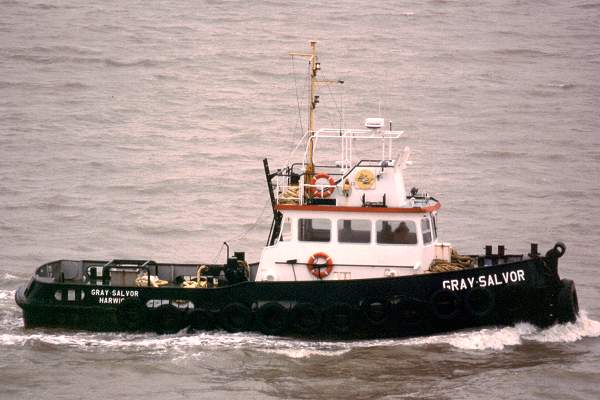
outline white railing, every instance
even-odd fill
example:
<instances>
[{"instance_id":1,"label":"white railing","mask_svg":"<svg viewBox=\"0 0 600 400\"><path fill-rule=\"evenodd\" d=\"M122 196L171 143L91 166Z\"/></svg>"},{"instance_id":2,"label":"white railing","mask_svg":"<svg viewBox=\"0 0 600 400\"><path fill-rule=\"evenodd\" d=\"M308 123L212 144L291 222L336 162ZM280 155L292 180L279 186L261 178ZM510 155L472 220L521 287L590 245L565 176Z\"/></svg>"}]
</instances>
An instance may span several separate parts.
<instances>
[{"instance_id":1,"label":"white railing","mask_svg":"<svg viewBox=\"0 0 600 400\"><path fill-rule=\"evenodd\" d=\"M378 129L318 129L309 140L313 141L314 154L317 154L319 141L323 140L330 141L340 141L340 159L335 161L336 176L345 177L352 169L358 160L353 160L354 140L375 142L380 140L381 146L380 161L392 162L393 141L400 138L404 132ZM275 191L277 204L304 204L306 195L312 190L314 194L310 197L323 198L332 198L337 185L326 184L307 184L302 177L297 185L290 185L288 176L279 175L276 180ZM309 145L305 148L304 159L301 166L301 171L306 171L306 167ZM331 195L323 196L327 191L331 191ZM327 172L331 174L327 169L332 167L325 167ZM373 159L379 158L374 154Z\"/></svg>"},{"instance_id":2,"label":"white railing","mask_svg":"<svg viewBox=\"0 0 600 400\"><path fill-rule=\"evenodd\" d=\"M317 154L318 144L319 140L341 140L340 151L340 158L338 161L340 168L343 174L353 166L353 152L354 140L381 141L381 149L380 160L393 159L392 155L393 149L393 140L400 138L405 131L388 131L377 129L319 129L309 140L313 140L313 145L314 153ZM304 161L308 158L305 151Z\"/></svg>"},{"instance_id":3,"label":"white railing","mask_svg":"<svg viewBox=\"0 0 600 400\"><path fill-rule=\"evenodd\" d=\"M332 198L337 185L323 184L305 184L302 179L300 181L298 185L289 185L283 182L287 178L278 175L275 187L276 198L277 204L304 204L305 197L305 193L314 189L312 198ZM323 196L326 191L331 191L331 195Z\"/></svg>"}]
</instances>

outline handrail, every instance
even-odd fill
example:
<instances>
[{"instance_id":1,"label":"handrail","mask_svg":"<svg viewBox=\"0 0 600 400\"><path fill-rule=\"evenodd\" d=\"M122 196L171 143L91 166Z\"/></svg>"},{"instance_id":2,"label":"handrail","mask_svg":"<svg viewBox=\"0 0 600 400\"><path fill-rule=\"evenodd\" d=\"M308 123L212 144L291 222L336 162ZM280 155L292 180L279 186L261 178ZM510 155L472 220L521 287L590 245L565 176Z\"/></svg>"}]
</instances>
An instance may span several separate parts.
<instances>
[{"instance_id":1,"label":"handrail","mask_svg":"<svg viewBox=\"0 0 600 400\"><path fill-rule=\"evenodd\" d=\"M404 133L404 131L398 131L375 129L345 129L327 128L323 128L318 130L315 134L315 139L324 138L330 139L351 137L355 139L396 139L401 137ZM363 136L356 136L358 135L365 135Z\"/></svg>"},{"instance_id":2,"label":"handrail","mask_svg":"<svg viewBox=\"0 0 600 400\"><path fill-rule=\"evenodd\" d=\"M394 161L392 160L361 160L353 166L349 171L344 174L340 180L336 181L336 185L344 179L353 171L357 168L361 166L371 167L390 168L394 168L394 166L389 164L383 165L382 164L383 161ZM368 163L372 162L374 163L378 163L378 165L364 165L362 164L363 162Z\"/></svg>"}]
</instances>

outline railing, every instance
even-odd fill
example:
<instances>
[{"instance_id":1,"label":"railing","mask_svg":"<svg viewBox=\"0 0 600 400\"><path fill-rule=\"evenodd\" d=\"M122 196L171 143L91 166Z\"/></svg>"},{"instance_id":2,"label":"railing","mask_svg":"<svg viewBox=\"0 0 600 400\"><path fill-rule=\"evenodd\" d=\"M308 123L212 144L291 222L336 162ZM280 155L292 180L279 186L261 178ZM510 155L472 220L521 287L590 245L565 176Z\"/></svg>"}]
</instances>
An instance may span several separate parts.
<instances>
[{"instance_id":1,"label":"railing","mask_svg":"<svg viewBox=\"0 0 600 400\"><path fill-rule=\"evenodd\" d=\"M342 175L339 171L339 166L329 165L315 165L316 172L326 172L328 175L338 179L334 185L328 184L313 184L305 183L305 173L303 169L304 165L301 163L295 163L273 174L275 179L273 187L274 191L274 199L276 204L305 204L307 200L307 195L308 191L314 188L319 192L323 193L329 189L333 191L341 180Z\"/></svg>"},{"instance_id":2,"label":"railing","mask_svg":"<svg viewBox=\"0 0 600 400\"><path fill-rule=\"evenodd\" d=\"M274 199L276 204L298 204L302 205L307 203L307 194L311 191L313 195L309 198L318 199L324 199L332 197L334 190L343 183L346 178L357 168L364 167L379 168L383 169L395 167L395 161L389 159L385 160L365 159L358 162L346 169L345 173L338 165L334 166L328 165L315 165L316 173L325 172L334 178L335 184L322 183L311 184L304 182L304 172L294 173L294 169L302 170L303 164L297 163L277 172L274 176L276 178L274 184ZM331 191L331 195L325 195L326 191Z\"/></svg>"},{"instance_id":3,"label":"railing","mask_svg":"<svg viewBox=\"0 0 600 400\"><path fill-rule=\"evenodd\" d=\"M381 141L381 153L380 160L392 159L393 144L393 140L400 138L404 132L402 131L396 131L376 129L320 129L309 139L313 141L314 152L316 153L319 140L340 140L340 150L341 152L339 161L340 167L344 172L351 167L353 163L354 143L356 140Z\"/></svg>"}]
</instances>

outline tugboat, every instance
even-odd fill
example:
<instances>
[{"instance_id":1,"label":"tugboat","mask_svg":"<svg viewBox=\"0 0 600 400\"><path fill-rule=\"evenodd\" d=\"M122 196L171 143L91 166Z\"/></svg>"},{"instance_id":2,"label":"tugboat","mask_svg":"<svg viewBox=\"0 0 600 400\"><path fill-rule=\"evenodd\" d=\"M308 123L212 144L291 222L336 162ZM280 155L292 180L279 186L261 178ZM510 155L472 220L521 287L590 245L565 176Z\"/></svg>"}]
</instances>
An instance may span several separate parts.
<instances>
[{"instance_id":1,"label":"tugboat","mask_svg":"<svg viewBox=\"0 0 600 400\"><path fill-rule=\"evenodd\" d=\"M439 240L437 232L437 213L442 205L435 198L414 188L406 192L402 171L410 164L408 146L396 156L394 148L404 132L392 130L392 124L379 117L366 119L363 129L315 129L315 108L318 104L319 66L315 42L311 42L311 52L290 54L308 59L310 80L309 122L304 159L271 172L267 160L263 162L273 213L273 219L266 245L257 263L247 264L244 252L228 252L225 264L198 263L194 264L159 263L152 260L60 260L41 265L27 284L16 291L16 301L23 310L24 327L54 327L99 331L154 331L160 333L175 333L187 328L192 331L223 329L230 332L258 331L268 335L306 336L315 338L356 339L426 335L482 326L500 326L526 321L542 327L576 320L579 311L575 283L558 276L558 259L566 252L565 244L558 242L542 256L536 243L531 244L529 254L507 254L501 245L494 254L492 246L485 246L485 255L460 256L450 244Z\"/></svg>"}]
</instances>

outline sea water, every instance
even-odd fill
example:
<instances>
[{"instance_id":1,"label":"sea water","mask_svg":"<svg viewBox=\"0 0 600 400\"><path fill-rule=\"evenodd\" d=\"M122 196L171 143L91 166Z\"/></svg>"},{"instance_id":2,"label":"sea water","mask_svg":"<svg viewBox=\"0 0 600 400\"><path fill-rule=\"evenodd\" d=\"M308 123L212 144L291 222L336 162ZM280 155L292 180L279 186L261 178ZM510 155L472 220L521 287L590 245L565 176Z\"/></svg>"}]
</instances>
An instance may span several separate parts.
<instances>
[{"instance_id":1,"label":"sea water","mask_svg":"<svg viewBox=\"0 0 600 400\"><path fill-rule=\"evenodd\" d=\"M597 399L600 392L600 321L598 267L600 171L600 29L600 3L592 1L438 1L408 2L224 1L100 2L0 0L0 399L57 398L268 399L481 398ZM306 128L307 62L288 56L289 51L307 52L309 39L318 40L322 79L345 81L341 84L322 84L317 115L318 127L360 127L364 118L383 116L406 133L401 146L411 146L413 164L406 172L407 183L435 196L443 203L439 214L440 236L464 254L483 252L485 244L505 245L508 253L527 253L531 241L545 251L562 239L568 248L558 267L561 276L576 281L582 313L577 322L540 329L528 324L487 328L421 338L348 342L325 342L220 332L170 335L74 332L57 329L24 330L20 309L14 304L14 293L41 263L61 258L92 259L132 258L182 262L224 262L223 240L255 262L267 237L271 217L261 159L268 156L272 169L303 154L301 146L291 155Z\"/></svg>"}]
</instances>

